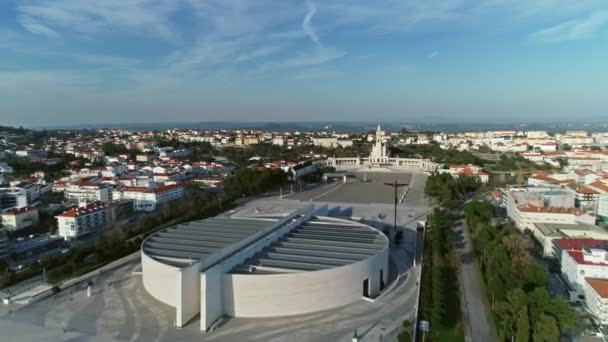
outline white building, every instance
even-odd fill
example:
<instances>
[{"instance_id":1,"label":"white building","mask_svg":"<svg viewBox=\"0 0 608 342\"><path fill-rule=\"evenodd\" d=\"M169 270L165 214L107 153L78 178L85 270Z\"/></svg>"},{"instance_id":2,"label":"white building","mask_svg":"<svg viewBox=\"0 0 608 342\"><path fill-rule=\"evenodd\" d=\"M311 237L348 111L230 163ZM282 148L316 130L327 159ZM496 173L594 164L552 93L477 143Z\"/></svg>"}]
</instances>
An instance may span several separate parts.
<instances>
[{"instance_id":1,"label":"white building","mask_svg":"<svg viewBox=\"0 0 608 342\"><path fill-rule=\"evenodd\" d=\"M375 142L372 148L371 155L367 158L356 157L344 158L329 158L323 162L321 166L328 166L333 167L339 170L361 170L365 168L395 168L399 169L412 170L416 169L422 171L435 171L439 169L440 165L427 159L402 158L398 157L390 157L387 152L387 147L383 140L383 133L379 125L378 126L375 137Z\"/></svg>"},{"instance_id":2,"label":"white building","mask_svg":"<svg viewBox=\"0 0 608 342\"><path fill-rule=\"evenodd\" d=\"M608 279L603 279L588 277L586 277L583 285L583 291L585 298L585 303L589 312L595 316L599 324L604 325L608 325Z\"/></svg>"},{"instance_id":3,"label":"white building","mask_svg":"<svg viewBox=\"0 0 608 342\"><path fill-rule=\"evenodd\" d=\"M69 201L76 202L86 201L90 202L99 201L107 203L112 202L112 189L109 185L88 182L86 181L79 181L65 185L65 199Z\"/></svg>"},{"instance_id":4,"label":"white building","mask_svg":"<svg viewBox=\"0 0 608 342\"><path fill-rule=\"evenodd\" d=\"M26 206L26 207L17 208L13 208L6 211L1 214L1 222L3 227L7 228L8 231L14 231L29 227L38 223L39 221L39 210L35 207Z\"/></svg>"},{"instance_id":5,"label":"white building","mask_svg":"<svg viewBox=\"0 0 608 342\"><path fill-rule=\"evenodd\" d=\"M121 199L129 199L134 201L134 210L139 211L154 211L161 205L168 202L180 199L184 197L184 187L178 183L174 185L165 185L152 188L142 187L122 187L117 190Z\"/></svg>"},{"instance_id":6,"label":"white building","mask_svg":"<svg viewBox=\"0 0 608 342\"><path fill-rule=\"evenodd\" d=\"M535 231L535 224L542 223L577 224L581 223L595 225L595 217L589 215L582 209L578 208L574 208L574 195L561 191L556 191L552 189L514 189L505 191L506 199L507 214L510 220L512 220L516 228L523 230Z\"/></svg>"},{"instance_id":7,"label":"white building","mask_svg":"<svg viewBox=\"0 0 608 342\"><path fill-rule=\"evenodd\" d=\"M388 283L389 243L385 235L370 226L345 220L326 217L327 206L306 205L289 213L239 216L239 210L231 215L196 221L164 229L147 238L141 246L143 285L150 295L176 309L175 326L182 327L194 317L200 315L200 330L207 331L221 316L240 317L270 317L298 315L329 310L360 301L362 297L376 297Z\"/></svg>"},{"instance_id":8,"label":"white building","mask_svg":"<svg viewBox=\"0 0 608 342\"><path fill-rule=\"evenodd\" d=\"M564 278L572 290L571 298L581 298L584 294L584 289L585 277L608 279L608 241L588 239L584 240L573 239L571 240L565 239L563 240L556 240L556 245L560 246L561 253L561 271Z\"/></svg>"},{"instance_id":9,"label":"white building","mask_svg":"<svg viewBox=\"0 0 608 342\"><path fill-rule=\"evenodd\" d=\"M102 227L110 222L108 210L104 203L99 201L88 204L82 203L56 216L58 224L58 234L65 239L68 240L82 236L92 232Z\"/></svg>"},{"instance_id":10,"label":"white building","mask_svg":"<svg viewBox=\"0 0 608 342\"><path fill-rule=\"evenodd\" d=\"M543 247L543 253L545 257L556 257L555 253L555 246L554 241L564 239L580 240L583 239L608 240L608 231L605 229L595 225L578 223L580 224L541 223L535 223L532 232L534 237Z\"/></svg>"}]
</instances>

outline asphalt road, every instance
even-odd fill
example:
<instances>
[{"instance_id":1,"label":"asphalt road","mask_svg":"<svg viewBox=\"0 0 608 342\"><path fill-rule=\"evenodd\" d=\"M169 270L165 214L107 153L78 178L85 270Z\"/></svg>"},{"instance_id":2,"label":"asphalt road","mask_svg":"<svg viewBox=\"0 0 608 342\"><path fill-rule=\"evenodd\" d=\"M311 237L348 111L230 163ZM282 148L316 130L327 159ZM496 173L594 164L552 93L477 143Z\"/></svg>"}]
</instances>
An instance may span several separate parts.
<instances>
[{"instance_id":1,"label":"asphalt road","mask_svg":"<svg viewBox=\"0 0 608 342\"><path fill-rule=\"evenodd\" d=\"M468 232L465 228L465 222L461 220L451 227L457 236L457 244L461 256L460 279L462 294L461 293L464 318L466 323L465 328L466 341L480 341L485 342L496 341L494 323L482 289L482 280L476 265Z\"/></svg>"}]
</instances>

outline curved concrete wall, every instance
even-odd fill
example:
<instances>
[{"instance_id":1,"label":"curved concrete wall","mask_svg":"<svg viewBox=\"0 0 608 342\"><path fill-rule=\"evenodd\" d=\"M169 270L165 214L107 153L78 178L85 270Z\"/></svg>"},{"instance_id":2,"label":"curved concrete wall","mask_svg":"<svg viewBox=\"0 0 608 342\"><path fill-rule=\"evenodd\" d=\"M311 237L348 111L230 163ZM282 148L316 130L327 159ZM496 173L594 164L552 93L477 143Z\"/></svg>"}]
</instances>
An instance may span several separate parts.
<instances>
[{"instance_id":1,"label":"curved concrete wall","mask_svg":"<svg viewBox=\"0 0 608 342\"><path fill-rule=\"evenodd\" d=\"M382 270L385 285L388 279L389 251L388 245L382 252L365 260L345 266L320 271L262 275L258 274L225 274L223 279L224 289L224 308L227 315L235 317L264 317L296 315L332 309L350 304L361 299L363 292L363 283L365 279L369 279L369 288L372 295L378 294L380 287L380 270Z\"/></svg>"},{"instance_id":2,"label":"curved concrete wall","mask_svg":"<svg viewBox=\"0 0 608 342\"><path fill-rule=\"evenodd\" d=\"M175 307L177 306L178 298L178 291L177 287L178 281L178 275L179 269L156 260L148 256L142 248L141 253L142 277L144 287L150 295L162 302Z\"/></svg>"}]
</instances>

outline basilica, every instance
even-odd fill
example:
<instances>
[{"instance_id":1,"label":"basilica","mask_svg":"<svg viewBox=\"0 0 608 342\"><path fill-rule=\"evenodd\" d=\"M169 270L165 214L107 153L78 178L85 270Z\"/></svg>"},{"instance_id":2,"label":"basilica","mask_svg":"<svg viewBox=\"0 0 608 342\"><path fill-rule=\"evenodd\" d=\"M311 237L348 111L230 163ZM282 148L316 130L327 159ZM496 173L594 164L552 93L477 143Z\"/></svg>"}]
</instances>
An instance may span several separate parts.
<instances>
[{"instance_id":1,"label":"basilica","mask_svg":"<svg viewBox=\"0 0 608 342\"><path fill-rule=\"evenodd\" d=\"M386 143L382 139L383 133L379 124L376 131L375 141L369 157L329 158L323 162L324 166L330 166L335 168L340 171L367 171L371 170L386 171L398 170L405 171L435 171L441 166L427 159L405 158L401 158L398 156L392 157L388 155Z\"/></svg>"}]
</instances>

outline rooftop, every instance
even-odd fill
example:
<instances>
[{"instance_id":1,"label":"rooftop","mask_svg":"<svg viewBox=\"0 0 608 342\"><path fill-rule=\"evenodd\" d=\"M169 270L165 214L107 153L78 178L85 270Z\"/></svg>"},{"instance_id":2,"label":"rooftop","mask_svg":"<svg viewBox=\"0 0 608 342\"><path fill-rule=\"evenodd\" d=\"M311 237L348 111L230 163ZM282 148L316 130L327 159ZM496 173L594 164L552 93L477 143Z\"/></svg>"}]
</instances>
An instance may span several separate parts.
<instances>
[{"instance_id":1,"label":"rooftop","mask_svg":"<svg viewBox=\"0 0 608 342\"><path fill-rule=\"evenodd\" d=\"M608 298L608 280L606 279L589 278L585 278L586 282L597 292L600 297L604 298Z\"/></svg>"},{"instance_id":2,"label":"rooftop","mask_svg":"<svg viewBox=\"0 0 608 342\"><path fill-rule=\"evenodd\" d=\"M326 218L313 218L293 230L233 269L232 273L284 273L321 270L343 266L361 261L383 251L388 245L386 237L380 232L367 226L343 220L338 220Z\"/></svg>"},{"instance_id":3,"label":"rooftop","mask_svg":"<svg viewBox=\"0 0 608 342\"><path fill-rule=\"evenodd\" d=\"M604 240L594 239L556 239L552 242L561 249L564 250L574 250L579 251L585 248L602 248L608 245L608 241Z\"/></svg>"},{"instance_id":4,"label":"rooftop","mask_svg":"<svg viewBox=\"0 0 608 342\"><path fill-rule=\"evenodd\" d=\"M147 255L169 261L182 262L200 261L232 245L236 245L245 239L273 226L277 219L259 218L216 217L182 224L164 229L146 239L142 247Z\"/></svg>"},{"instance_id":5,"label":"rooftop","mask_svg":"<svg viewBox=\"0 0 608 342\"><path fill-rule=\"evenodd\" d=\"M563 231L569 231L571 234L574 230L577 236L585 236L587 232L595 234L606 234L608 237L608 231L598 226L590 224L578 223L580 224L571 224L549 223L534 223L535 227L544 235L555 235L566 236L569 234L564 234Z\"/></svg>"}]
</instances>

